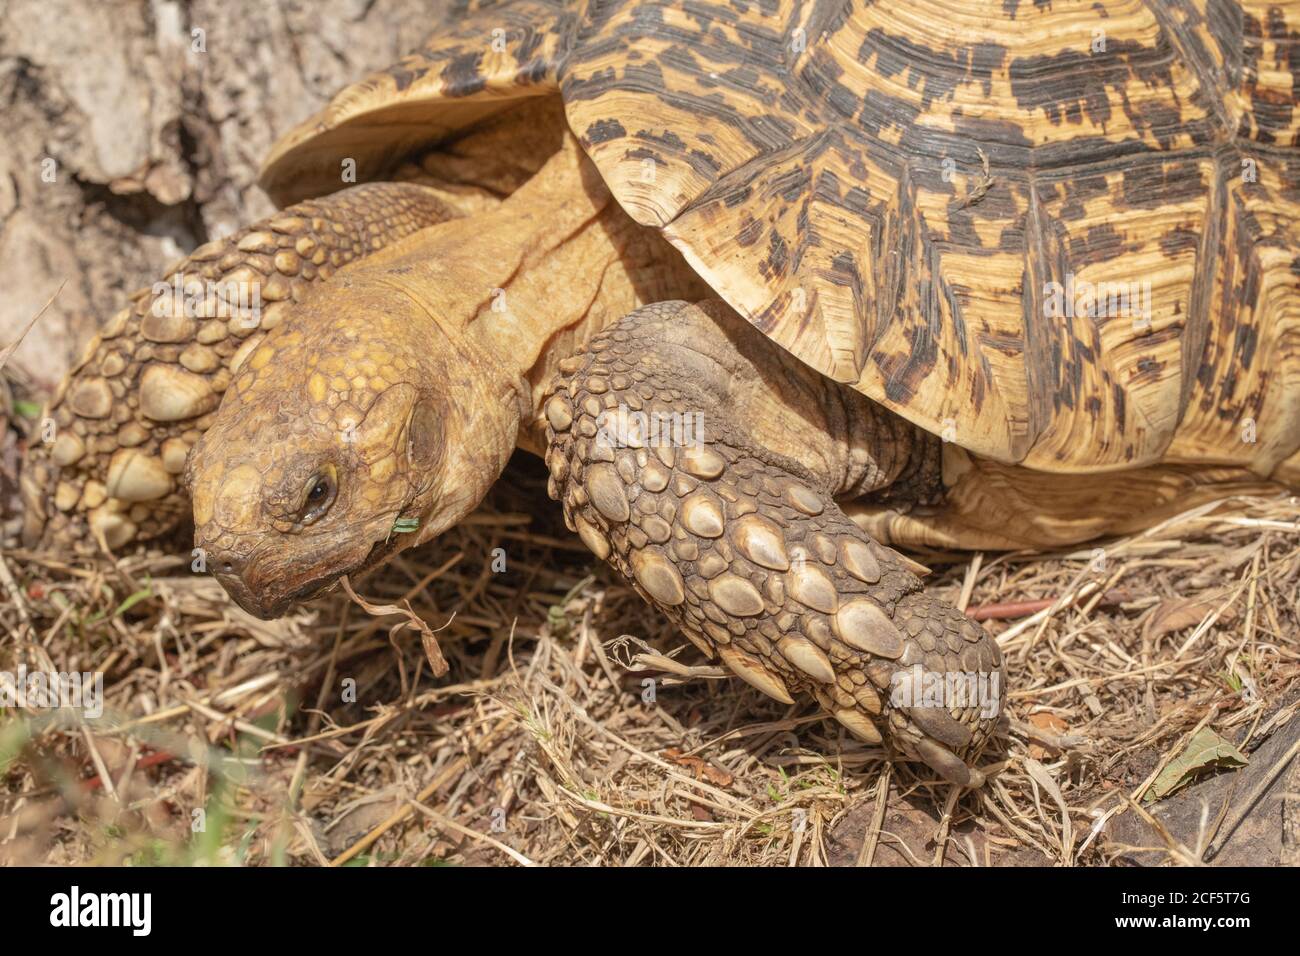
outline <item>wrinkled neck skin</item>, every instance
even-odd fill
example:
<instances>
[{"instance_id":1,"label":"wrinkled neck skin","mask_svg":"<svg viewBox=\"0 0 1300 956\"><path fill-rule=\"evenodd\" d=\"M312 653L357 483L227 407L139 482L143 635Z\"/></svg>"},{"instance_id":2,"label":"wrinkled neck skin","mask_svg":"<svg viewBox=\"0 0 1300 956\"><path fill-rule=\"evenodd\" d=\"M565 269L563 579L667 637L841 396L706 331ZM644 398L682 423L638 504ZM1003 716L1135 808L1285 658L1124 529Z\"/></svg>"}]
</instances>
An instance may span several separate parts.
<instances>
[{"instance_id":1,"label":"wrinkled neck skin","mask_svg":"<svg viewBox=\"0 0 1300 956\"><path fill-rule=\"evenodd\" d=\"M437 537L475 508L500 474L517 444L540 452L537 425L542 391L557 361L598 329L649 301L704 294L701 285L659 235L636 225L621 211L571 136L535 177L493 210L431 227L347 267L297 305L245 357L214 421L189 458L187 481L193 501L197 542L225 589L247 610L262 617L281 616L292 603L315 596L346 575L375 566L403 548ZM323 514L313 503L314 488L328 505Z\"/></svg>"},{"instance_id":2,"label":"wrinkled neck skin","mask_svg":"<svg viewBox=\"0 0 1300 956\"><path fill-rule=\"evenodd\" d=\"M374 298L385 288L389 313L397 311L396 295L404 296L412 313L402 333L433 344L417 378L443 395L450 416L445 430L447 475L410 544L426 542L446 530L475 508L500 474L516 445L541 455L544 450L541 409L543 393L559 361L592 334L643 304L679 295L707 295L707 288L656 231L637 226L624 214L572 135L565 135L562 147L532 179L494 211L434 227L365 262L350 275L351 289L322 290L322 294L352 299Z\"/></svg>"}]
</instances>

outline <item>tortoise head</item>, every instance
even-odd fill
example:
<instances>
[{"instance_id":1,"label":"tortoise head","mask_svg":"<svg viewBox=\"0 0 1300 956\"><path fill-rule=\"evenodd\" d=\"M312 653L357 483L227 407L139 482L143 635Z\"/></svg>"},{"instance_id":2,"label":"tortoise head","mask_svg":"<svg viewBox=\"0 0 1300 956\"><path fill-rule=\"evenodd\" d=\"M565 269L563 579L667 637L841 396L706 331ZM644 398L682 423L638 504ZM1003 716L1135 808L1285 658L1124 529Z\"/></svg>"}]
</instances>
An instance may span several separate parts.
<instances>
[{"instance_id":1,"label":"tortoise head","mask_svg":"<svg viewBox=\"0 0 1300 956\"><path fill-rule=\"evenodd\" d=\"M204 550L208 568L243 609L265 619L282 615L292 603L315 596L344 576L370 568L411 543L438 532L478 502L461 507L442 493L447 475L445 398L430 383L442 381L416 353L418 344L395 332L385 315L325 322L323 316L307 316L307 327L323 330L311 336L278 327L246 355L215 418L189 456L186 477L193 503L196 546Z\"/></svg>"}]
</instances>

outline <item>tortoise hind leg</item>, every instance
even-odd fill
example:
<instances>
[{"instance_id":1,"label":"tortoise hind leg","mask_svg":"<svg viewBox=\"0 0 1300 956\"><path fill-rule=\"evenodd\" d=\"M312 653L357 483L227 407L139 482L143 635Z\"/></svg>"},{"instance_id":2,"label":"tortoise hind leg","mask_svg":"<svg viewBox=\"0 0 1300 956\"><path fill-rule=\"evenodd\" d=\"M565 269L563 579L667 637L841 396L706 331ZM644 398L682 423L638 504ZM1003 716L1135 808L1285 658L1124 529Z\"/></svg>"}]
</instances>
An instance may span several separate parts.
<instances>
[{"instance_id":1,"label":"tortoise hind leg","mask_svg":"<svg viewBox=\"0 0 1300 956\"><path fill-rule=\"evenodd\" d=\"M372 183L292 206L231 236L209 242L172 268L161 282L140 291L95 336L47 406L44 444L33 444L22 472L25 544L94 554L98 542L110 549L165 533L179 522L189 507L178 485L187 452L207 426L236 367L310 287L329 278L336 269L456 214L430 189L412 184Z\"/></svg>"},{"instance_id":2,"label":"tortoise hind leg","mask_svg":"<svg viewBox=\"0 0 1300 956\"><path fill-rule=\"evenodd\" d=\"M829 488L802 464L774 454L753 437L765 423L746 420L746 401L730 402L736 375L685 343L709 340L713 319L702 309L682 303L660 303L634 312L592 339L586 351L561 364L561 377L545 406L552 496L562 500L566 519L596 556L607 559L700 648L770 696L787 703L804 690L863 742L888 744L909 759L920 759L955 785L980 786L985 777L969 764L993 734L1000 716L1003 673L1000 652L989 634L951 606L928 596L900 556L874 542L836 507ZM702 422L703 433L685 433Z\"/></svg>"}]
</instances>

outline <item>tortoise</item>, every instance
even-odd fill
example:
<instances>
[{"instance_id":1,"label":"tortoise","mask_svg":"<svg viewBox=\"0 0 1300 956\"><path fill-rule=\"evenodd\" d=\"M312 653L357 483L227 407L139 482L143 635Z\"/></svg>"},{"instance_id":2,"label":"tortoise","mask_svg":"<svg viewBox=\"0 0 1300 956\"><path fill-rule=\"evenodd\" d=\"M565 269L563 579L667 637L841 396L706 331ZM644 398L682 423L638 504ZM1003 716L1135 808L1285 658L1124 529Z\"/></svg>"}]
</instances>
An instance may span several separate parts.
<instances>
[{"instance_id":1,"label":"tortoise","mask_svg":"<svg viewBox=\"0 0 1300 956\"><path fill-rule=\"evenodd\" d=\"M568 4L525 0L469 10L413 55L347 89L273 148L260 182L284 211L194 252L107 324L48 407L55 431L24 472L28 541L109 550L165 532L192 506L196 542L222 586L250 613L268 617L445 530L476 507L517 446L544 456L568 526L706 654L783 703L808 692L852 734L966 787L984 783L975 759L1004 721L1002 655L986 630L922 587L918 565L893 548L1055 548L1143 527L1199 501L1300 487L1300 173L1296 5L1188 0L957 4L933 1Z\"/></svg>"}]
</instances>

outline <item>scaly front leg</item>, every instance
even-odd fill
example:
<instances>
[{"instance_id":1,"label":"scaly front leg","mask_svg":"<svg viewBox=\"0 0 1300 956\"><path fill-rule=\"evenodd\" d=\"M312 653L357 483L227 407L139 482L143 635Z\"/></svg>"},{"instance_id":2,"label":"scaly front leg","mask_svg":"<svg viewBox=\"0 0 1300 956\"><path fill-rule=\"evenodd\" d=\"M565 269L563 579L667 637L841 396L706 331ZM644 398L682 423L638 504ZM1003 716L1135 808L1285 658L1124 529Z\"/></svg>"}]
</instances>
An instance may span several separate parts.
<instances>
[{"instance_id":1,"label":"scaly front leg","mask_svg":"<svg viewBox=\"0 0 1300 956\"><path fill-rule=\"evenodd\" d=\"M922 760L951 783L977 788L985 777L970 764L995 731L1002 710L1003 664L992 637L955 608L927 595L899 555L873 541L842 513L832 499L834 476L816 473L831 457L809 440L811 464L775 453L755 436L773 433L770 379L785 382L781 395L798 392L796 379L815 374L783 359L766 340L737 342L734 321L720 339L721 308L672 302L639 309L592 339L585 351L561 364L562 376L545 406L551 495L562 501L567 522L598 557L608 560L699 647L763 692L788 704L798 691L808 691L861 741L888 744L908 758ZM850 409L866 398L835 393L833 400Z\"/></svg>"}]
</instances>

